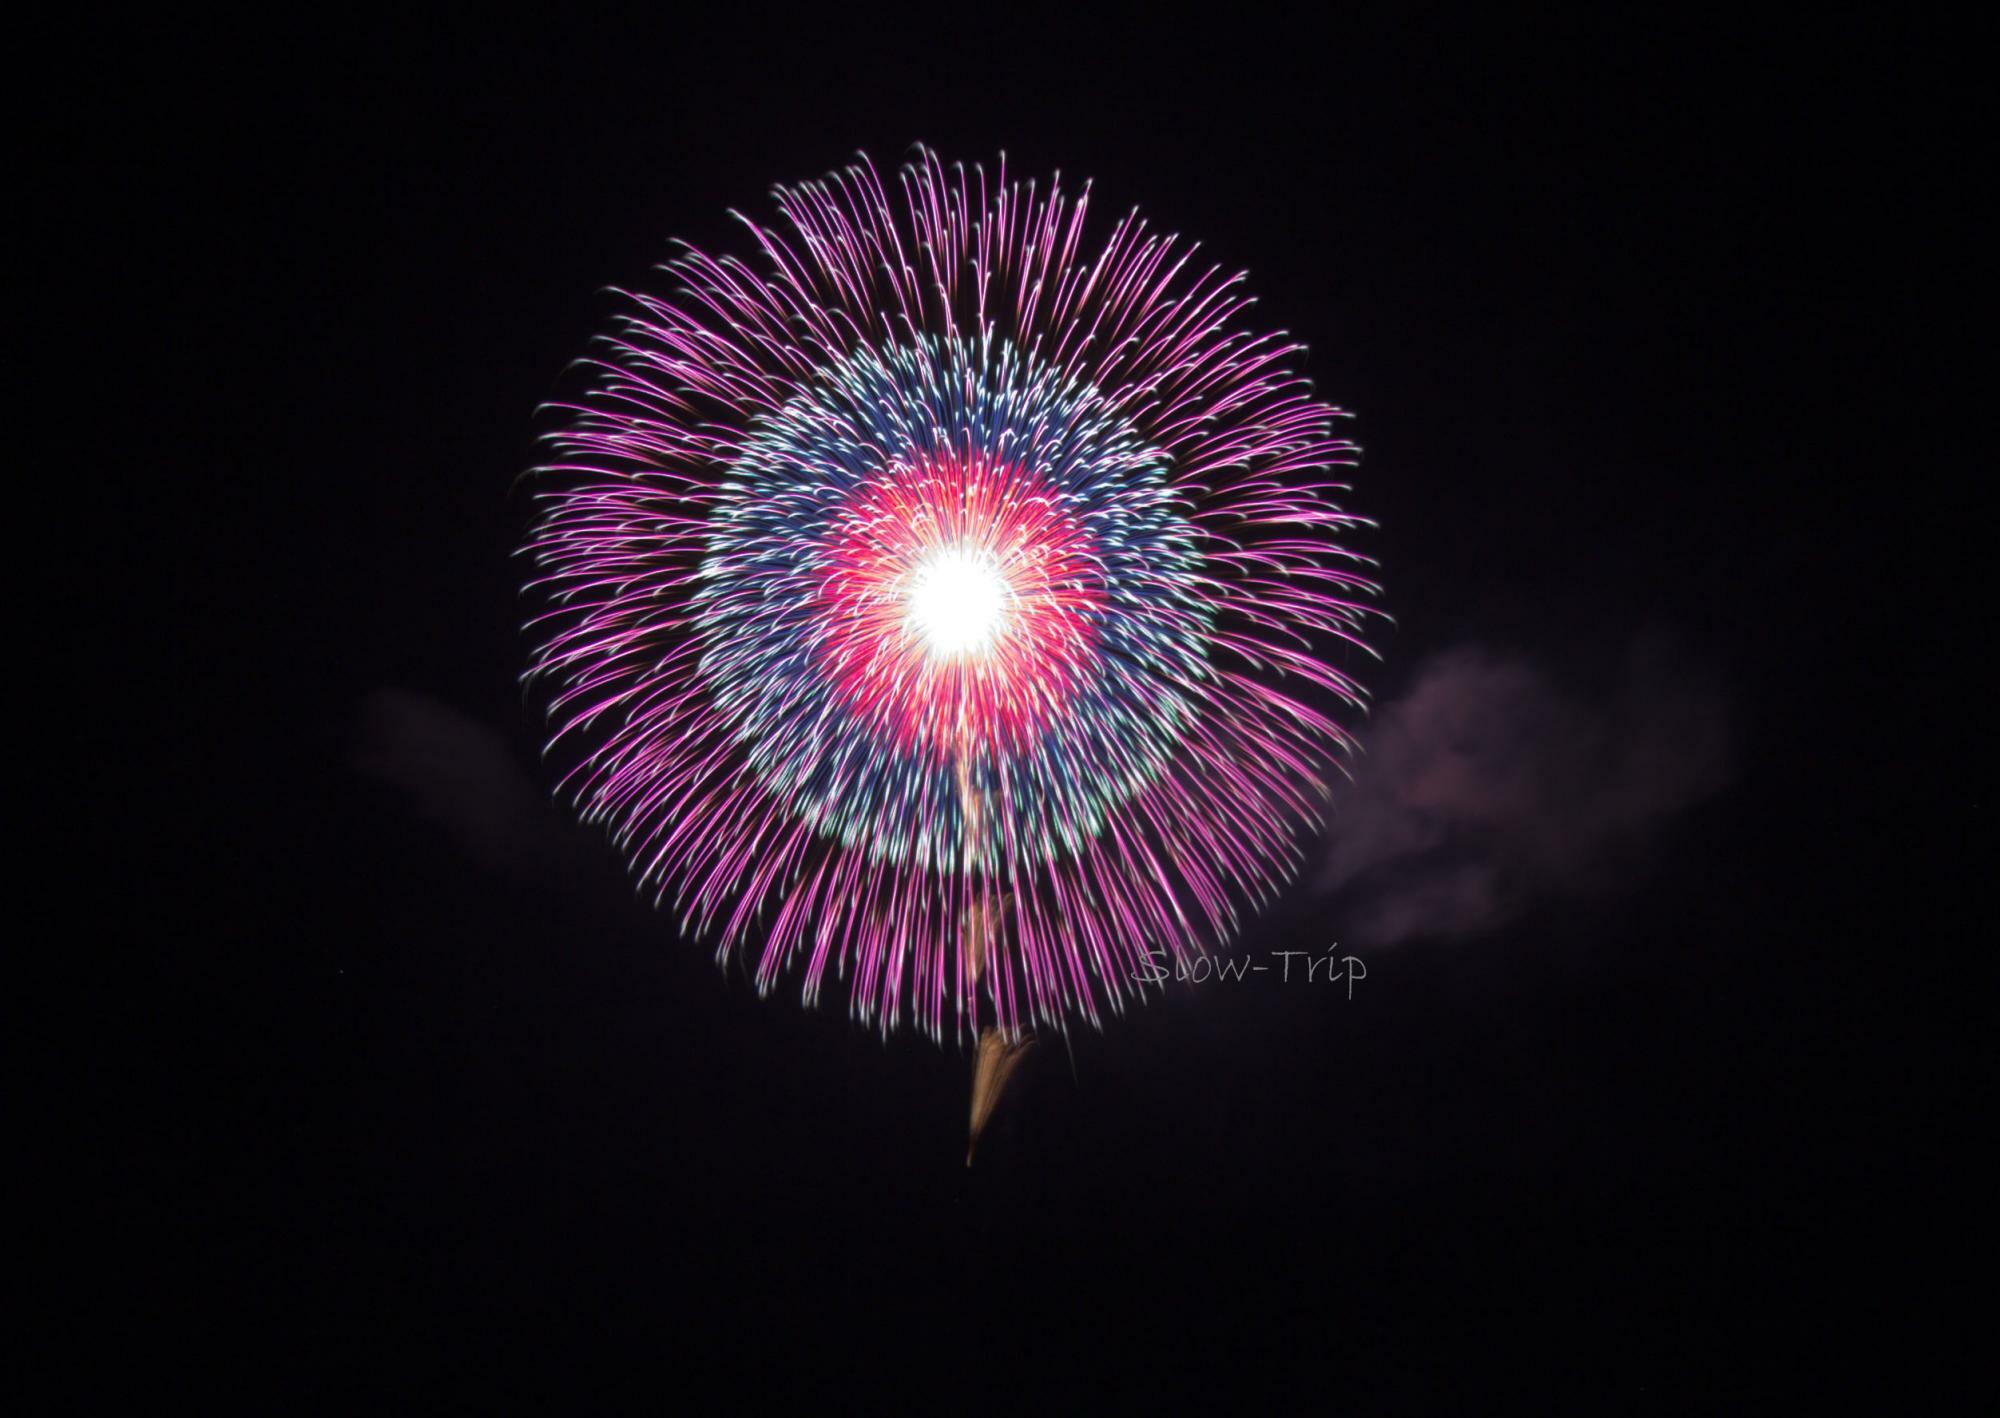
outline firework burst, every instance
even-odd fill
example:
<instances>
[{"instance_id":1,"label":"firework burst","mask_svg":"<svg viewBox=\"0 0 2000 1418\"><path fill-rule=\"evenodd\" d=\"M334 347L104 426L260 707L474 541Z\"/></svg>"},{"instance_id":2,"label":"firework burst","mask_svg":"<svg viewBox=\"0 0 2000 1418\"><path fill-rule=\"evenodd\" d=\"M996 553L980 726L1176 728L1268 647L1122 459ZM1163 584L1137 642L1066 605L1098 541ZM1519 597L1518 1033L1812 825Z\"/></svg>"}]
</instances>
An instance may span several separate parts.
<instances>
[{"instance_id":1,"label":"firework burst","mask_svg":"<svg viewBox=\"0 0 2000 1418\"><path fill-rule=\"evenodd\" d=\"M565 789L586 819L607 825L645 887L726 956L748 952L761 991L796 973L809 1003L842 978L854 1013L885 1031L911 1019L932 1036L1096 1022L1135 995L1149 949L1195 954L1234 934L1240 916L1296 871L1301 833L1317 823L1329 772L1353 743L1338 714L1365 706L1365 690L1338 665L1376 611L1368 561L1340 543L1360 520L1335 502L1357 453L1295 366L1299 344L1242 327L1242 277L1195 265L1195 248L1128 215L1087 246L1088 199L919 153L891 192L867 159L824 180L776 190L781 226L748 222L755 260L686 250L671 263L672 297L635 294L539 471L530 680L544 686Z\"/></svg>"}]
</instances>

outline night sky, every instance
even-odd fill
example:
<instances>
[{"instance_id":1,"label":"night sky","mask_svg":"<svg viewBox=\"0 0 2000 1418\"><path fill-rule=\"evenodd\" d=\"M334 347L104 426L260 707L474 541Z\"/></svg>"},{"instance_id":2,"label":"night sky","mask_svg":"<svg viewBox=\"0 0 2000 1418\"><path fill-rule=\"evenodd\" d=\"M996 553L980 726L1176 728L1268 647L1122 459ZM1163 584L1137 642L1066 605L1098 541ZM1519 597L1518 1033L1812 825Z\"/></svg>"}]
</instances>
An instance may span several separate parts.
<instances>
[{"instance_id":1,"label":"night sky","mask_svg":"<svg viewBox=\"0 0 2000 1418\"><path fill-rule=\"evenodd\" d=\"M1931 1069L1892 1049L1940 939L1962 946L1905 826L1977 790L1908 766L1892 719L1946 698L1936 663L1948 629L1888 594L1914 558L1942 354L1896 342L1940 256L1889 247L1953 159L1916 51L1856 18L1813 31L1465 29L1443 21L1265 28L1219 13L1177 32L935 12L921 29L829 12L804 31L774 16L629 29L344 26L265 33L162 26L96 75L130 120L91 178L125 193L121 268L161 307L101 332L158 410L113 462L137 466L175 535L133 546L111 579L143 606L134 660L156 686L134 740L169 791L126 812L107 892L133 890L105 1026L138 1060L101 1068L115 1261L73 1318L154 1381L412 1408L750 1400L1071 1412L1122 1401L1455 1412L1769 1400L1839 1383L1848 1347L1830 1326L1897 1303L1864 1278L1887 1241L1869 1217L1925 1203L1895 1177L1954 1128ZM1260 320L1300 334L1318 391L1358 414L1356 493L1389 596L1375 731L1405 747L1363 760L1350 810L1236 951L1353 949L1369 972L1355 990L1257 980L1172 988L1137 1014L1038 1048L967 1171L962 1163L969 1056L756 992L635 897L611 848L550 806L534 711L519 689L524 472L572 361L676 238L726 248L773 181L818 177L864 149L889 169L919 140L951 158L1094 180L1100 218L1133 205L1251 275ZM1438 851L1375 850L1398 784L1442 753L1462 771ZM1942 1329L1904 1394L1921 1406L1958 1340ZM1970 985L1930 1039L1970 1037Z\"/></svg>"}]
</instances>

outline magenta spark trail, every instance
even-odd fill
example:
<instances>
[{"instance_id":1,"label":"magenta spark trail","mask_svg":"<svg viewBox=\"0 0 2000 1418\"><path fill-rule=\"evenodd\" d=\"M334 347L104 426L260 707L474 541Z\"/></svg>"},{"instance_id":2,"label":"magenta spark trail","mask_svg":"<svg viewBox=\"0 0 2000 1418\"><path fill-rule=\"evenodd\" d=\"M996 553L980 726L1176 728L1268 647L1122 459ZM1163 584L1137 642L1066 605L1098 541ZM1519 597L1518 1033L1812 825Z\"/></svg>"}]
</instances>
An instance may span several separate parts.
<instances>
[{"instance_id":1,"label":"magenta spark trail","mask_svg":"<svg viewBox=\"0 0 2000 1418\"><path fill-rule=\"evenodd\" d=\"M933 1037L1095 1023L1138 993L1152 948L1190 956L1221 942L1298 867L1301 835L1314 827L1365 691L1341 666L1360 657L1378 589L1343 536L1363 521L1336 502L1358 453L1296 367L1302 345L1246 326L1242 277L1197 262L1193 244L1151 232L1135 211L1093 238L1088 195L941 161L921 149L891 187L869 162L776 193L778 225L744 221L753 251L742 257L687 249L669 264L671 295L633 294L537 475L532 681L544 688L563 786L586 820L607 826L645 888L727 957L746 953L761 991L796 977L809 1004L840 979L854 1015L886 1032L910 1019Z\"/></svg>"}]
</instances>

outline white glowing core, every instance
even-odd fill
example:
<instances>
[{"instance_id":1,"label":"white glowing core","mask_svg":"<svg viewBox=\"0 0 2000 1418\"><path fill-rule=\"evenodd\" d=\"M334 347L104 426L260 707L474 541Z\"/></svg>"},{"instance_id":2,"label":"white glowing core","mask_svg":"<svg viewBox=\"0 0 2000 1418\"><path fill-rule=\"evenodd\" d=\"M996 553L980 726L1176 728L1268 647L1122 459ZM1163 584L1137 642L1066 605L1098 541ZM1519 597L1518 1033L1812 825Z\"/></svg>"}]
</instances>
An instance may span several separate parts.
<instances>
[{"instance_id":1,"label":"white glowing core","mask_svg":"<svg viewBox=\"0 0 2000 1418\"><path fill-rule=\"evenodd\" d=\"M1010 588L995 558L983 549L959 543L930 552L914 569L909 581L907 622L934 657L956 657L987 652L1004 625Z\"/></svg>"}]
</instances>

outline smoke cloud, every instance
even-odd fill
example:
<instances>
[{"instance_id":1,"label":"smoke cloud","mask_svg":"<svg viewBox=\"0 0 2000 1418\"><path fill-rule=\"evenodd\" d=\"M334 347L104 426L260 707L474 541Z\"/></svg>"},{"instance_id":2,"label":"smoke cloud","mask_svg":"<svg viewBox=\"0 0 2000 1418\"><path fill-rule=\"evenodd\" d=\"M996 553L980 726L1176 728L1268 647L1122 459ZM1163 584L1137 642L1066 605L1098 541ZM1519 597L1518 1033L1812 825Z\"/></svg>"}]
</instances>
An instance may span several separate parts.
<instances>
[{"instance_id":1,"label":"smoke cloud","mask_svg":"<svg viewBox=\"0 0 2000 1418\"><path fill-rule=\"evenodd\" d=\"M486 866L549 881L564 879L597 854L533 782L505 734L429 696L399 688L383 688L370 693L362 703L353 762L357 768L403 792L419 815L446 828L472 858Z\"/></svg>"},{"instance_id":2,"label":"smoke cloud","mask_svg":"<svg viewBox=\"0 0 2000 1418\"><path fill-rule=\"evenodd\" d=\"M1632 879L1644 866L1662 829L1674 816L1718 792L1731 778L1732 743L1727 697L1715 677L1687 663L1660 639L1641 639L1626 657L1623 679L1610 693L1595 698L1564 690L1528 658L1470 645L1438 654L1421 665L1408 692L1376 712L1350 788L1336 797L1321 887L1337 895L1344 929L1357 944L1388 945L1413 937L1460 938L1493 931L1543 899L1600 890Z\"/></svg>"}]
</instances>

